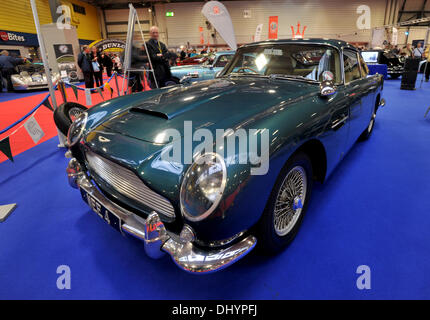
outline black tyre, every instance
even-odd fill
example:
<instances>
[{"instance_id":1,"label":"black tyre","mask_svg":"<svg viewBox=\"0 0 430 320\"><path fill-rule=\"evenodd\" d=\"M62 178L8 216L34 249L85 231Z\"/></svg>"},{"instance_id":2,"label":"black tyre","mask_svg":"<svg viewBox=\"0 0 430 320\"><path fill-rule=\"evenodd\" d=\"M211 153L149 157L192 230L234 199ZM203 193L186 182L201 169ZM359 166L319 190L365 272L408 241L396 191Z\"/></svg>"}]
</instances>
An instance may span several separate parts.
<instances>
[{"instance_id":1,"label":"black tyre","mask_svg":"<svg viewBox=\"0 0 430 320\"><path fill-rule=\"evenodd\" d=\"M54 121L56 125L60 132L67 136L69 128L71 124L76 118L79 115L87 110L86 107L78 103L71 102L67 102L60 105L54 112Z\"/></svg>"},{"instance_id":2,"label":"black tyre","mask_svg":"<svg viewBox=\"0 0 430 320\"><path fill-rule=\"evenodd\" d=\"M260 248L266 253L273 254L279 252L290 244L295 237L298 231L306 212L311 195L313 182L312 178L313 174L311 161L307 155L303 153L299 153L292 156L287 162L280 173L273 188L265 209L257 227L258 236Z\"/></svg>"},{"instance_id":3,"label":"black tyre","mask_svg":"<svg viewBox=\"0 0 430 320\"><path fill-rule=\"evenodd\" d=\"M363 131L359 138L359 141L364 141L369 139L373 131L375 122L376 120L376 112L377 108L375 107L370 120L369 123L368 127ZM378 105L378 102L377 103Z\"/></svg>"}]
</instances>

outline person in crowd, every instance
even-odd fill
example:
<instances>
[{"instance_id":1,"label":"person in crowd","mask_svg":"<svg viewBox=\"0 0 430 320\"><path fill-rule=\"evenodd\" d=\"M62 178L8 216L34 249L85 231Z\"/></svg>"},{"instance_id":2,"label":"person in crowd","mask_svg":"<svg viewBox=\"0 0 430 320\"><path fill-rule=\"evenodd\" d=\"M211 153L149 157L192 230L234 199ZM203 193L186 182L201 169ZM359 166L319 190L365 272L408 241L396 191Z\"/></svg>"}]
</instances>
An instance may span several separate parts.
<instances>
[{"instance_id":1,"label":"person in crowd","mask_svg":"<svg viewBox=\"0 0 430 320\"><path fill-rule=\"evenodd\" d=\"M392 53L397 55L400 54L400 48L399 50L398 45L392 46L392 49L389 51Z\"/></svg>"},{"instance_id":2,"label":"person in crowd","mask_svg":"<svg viewBox=\"0 0 430 320\"><path fill-rule=\"evenodd\" d=\"M170 67L171 66L176 66L176 62L178 58L178 56L175 51L175 50L171 49L173 50L169 50L169 56L168 58Z\"/></svg>"},{"instance_id":3,"label":"person in crowd","mask_svg":"<svg viewBox=\"0 0 430 320\"><path fill-rule=\"evenodd\" d=\"M422 59L423 57L424 51L422 47L422 43L418 41L417 46L413 51L413 54L414 58L418 59Z\"/></svg>"},{"instance_id":4,"label":"person in crowd","mask_svg":"<svg viewBox=\"0 0 430 320\"><path fill-rule=\"evenodd\" d=\"M187 56L187 54L184 47L182 45L180 53L180 59L181 61L185 59Z\"/></svg>"},{"instance_id":5,"label":"person in crowd","mask_svg":"<svg viewBox=\"0 0 430 320\"><path fill-rule=\"evenodd\" d=\"M84 75L85 87L88 88L93 88L94 86L94 82L93 71L91 54L88 46L86 44L84 47L83 45L83 50L78 56L78 65L80 69L81 69Z\"/></svg>"},{"instance_id":6,"label":"person in crowd","mask_svg":"<svg viewBox=\"0 0 430 320\"><path fill-rule=\"evenodd\" d=\"M190 55L190 57L193 57L197 55L197 53L196 49L193 49Z\"/></svg>"},{"instance_id":7,"label":"person in crowd","mask_svg":"<svg viewBox=\"0 0 430 320\"><path fill-rule=\"evenodd\" d=\"M91 58L93 69L93 75L95 80L96 86L97 87L101 87L103 84L103 69L102 58L100 52L98 52L97 47L93 46L91 52Z\"/></svg>"},{"instance_id":8,"label":"person in crowd","mask_svg":"<svg viewBox=\"0 0 430 320\"><path fill-rule=\"evenodd\" d=\"M116 54L115 54L112 60L113 60L114 66L114 71L118 73L118 74L121 73L122 67L122 63L120 57Z\"/></svg>"},{"instance_id":9,"label":"person in crowd","mask_svg":"<svg viewBox=\"0 0 430 320\"><path fill-rule=\"evenodd\" d=\"M141 48L133 46L131 54L131 68L141 70L147 69L147 65L149 61L146 53L145 46L142 44ZM136 71L129 72L129 78L128 85L130 88L131 92L139 92L144 89L142 83L143 77L142 72Z\"/></svg>"},{"instance_id":10,"label":"person in crowd","mask_svg":"<svg viewBox=\"0 0 430 320\"><path fill-rule=\"evenodd\" d=\"M427 46L426 50L425 51L424 55L427 61L426 63L425 70L425 82L429 82L430 78L430 46Z\"/></svg>"},{"instance_id":11,"label":"person in crowd","mask_svg":"<svg viewBox=\"0 0 430 320\"><path fill-rule=\"evenodd\" d=\"M400 52L400 54L406 57L407 58L412 57L413 51L411 47L411 44L409 43L405 46L404 46Z\"/></svg>"},{"instance_id":12,"label":"person in crowd","mask_svg":"<svg viewBox=\"0 0 430 320\"><path fill-rule=\"evenodd\" d=\"M111 77L112 74L113 64L112 60L108 53L104 53L104 51L101 55L102 61L102 65L106 68L106 72L108 77Z\"/></svg>"},{"instance_id":13,"label":"person in crowd","mask_svg":"<svg viewBox=\"0 0 430 320\"><path fill-rule=\"evenodd\" d=\"M202 50L201 50L200 54L206 54L207 53L207 49L206 46L203 46Z\"/></svg>"},{"instance_id":14,"label":"person in crowd","mask_svg":"<svg viewBox=\"0 0 430 320\"><path fill-rule=\"evenodd\" d=\"M155 78L160 88L166 86L166 82L170 80L172 77L169 64L169 58L170 54L165 44L159 41L159 32L158 27L152 26L150 29L150 39L146 43L149 55L151 60L155 75ZM151 72L149 77L151 88L157 88L152 74Z\"/></svg>"},{"instance_id":15,"label":"person in crowd","mask_svg":"<svg viewBox=\"0 0 430 320\"><path fill-rule=\"evenodd\" d=\"M9 52L6 50L4 50L0 52L0 69L2 76L2 78L5 78L7 83L7 88L8 92L14 91L13 90L13 86L12 82L11 77L15 72L15 66L26 62L26 58L17 58L9 56Z\"/></svg>"}]
</instances>

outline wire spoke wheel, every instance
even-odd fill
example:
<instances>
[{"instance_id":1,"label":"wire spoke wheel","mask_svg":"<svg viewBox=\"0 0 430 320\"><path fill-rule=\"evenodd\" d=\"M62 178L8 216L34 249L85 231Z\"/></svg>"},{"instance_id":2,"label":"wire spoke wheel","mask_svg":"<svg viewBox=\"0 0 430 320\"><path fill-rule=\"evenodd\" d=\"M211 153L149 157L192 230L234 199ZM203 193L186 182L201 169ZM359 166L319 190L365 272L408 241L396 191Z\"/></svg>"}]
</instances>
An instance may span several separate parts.
<instances>
[{"instance_id":1,"label":"wire spoke wheel","mask_svg":"<svg viewBox=\"0 0 430 320\"><path fill-rule=\"evenodd\" d=\"M371 120L368 127L368 132L369 134L372 130L375 122L376 115L377 114L373 113Z\"/></svg>"},{"instance_id":2,"label":"wire spoke wheel","mask_svg":"<svg viewBox=\"0 0 430 320\"><path fill-rule=\"evenodd\" d=\"M305 169L300 166L295 166L287 174L283 181L276 198L274 209L273 219L275 232L279 236L285 236L291 231L297 222L300 216L306 199L307 185L307 178Z\"/></svg>"},{"instance_id":3,"label":"wire spoke wheel","mask_svg":"<svg viewBox=\"0 0 430 320\"><path fill-rule=\"evenodd\" d=\"M69 110L68 114L69 112L69 117L72 122L74 122L76 118L84 112L85 111L79 108L73 108L73 107Z\"/></svg>"}]
</instances>

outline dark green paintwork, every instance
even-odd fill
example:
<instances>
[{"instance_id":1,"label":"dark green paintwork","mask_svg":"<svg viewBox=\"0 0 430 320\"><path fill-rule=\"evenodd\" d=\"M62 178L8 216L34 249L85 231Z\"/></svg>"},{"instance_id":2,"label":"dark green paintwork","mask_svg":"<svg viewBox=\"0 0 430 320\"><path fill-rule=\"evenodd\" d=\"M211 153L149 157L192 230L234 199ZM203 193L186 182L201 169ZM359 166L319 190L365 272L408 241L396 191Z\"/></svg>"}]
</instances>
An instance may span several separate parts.
<instances>
[{"instance_id":1,"label":"dark green paintwork","mask_svg":"<svg viewBox=\"0 0 430 320\"><path fill-rule=\"evenodd\" d=\"M178 221L182 219L179 209L179 189L186 166L175 166L160 160L160 153L166 142L154 143L158 134L169 127L183 132L184 121L192 121L194 128L207 128L215 134L215 129L239 128L250 129L268 129L270 134L270 166L268 174L261 176L250 176L249 165L231 165L227 167L228 179L227 187L218 210L204 221L190 224L195 230L199 239L208 240L225 239L241 231L248 229L258 221L279 172L291 154L306 143L312 143L324 149L325 157L315 160L325 164L324 178L329 174L366 127L381 91L382 78L376 74L339 87L336 95L321 98L318 85L299 81L267 79L247 76L223 78L186 85L181 85L132 95L111 100L90 109L84 144L95 152L135 171L149 187L168 198L176 208ZM315 39L299 41L303 43L326 43L341 50L343 46L349 47L344 41ZM131 111L132 106L158 112L163 116L157 116ZM146 210L111 191L113 195L137 210ZM345 116L349 117L347 122L338 128L332 129L332 123ZM273 42L293 42L283 40ZM107 139L99 139L99 135Z\"/></svg>"}]
</instances>

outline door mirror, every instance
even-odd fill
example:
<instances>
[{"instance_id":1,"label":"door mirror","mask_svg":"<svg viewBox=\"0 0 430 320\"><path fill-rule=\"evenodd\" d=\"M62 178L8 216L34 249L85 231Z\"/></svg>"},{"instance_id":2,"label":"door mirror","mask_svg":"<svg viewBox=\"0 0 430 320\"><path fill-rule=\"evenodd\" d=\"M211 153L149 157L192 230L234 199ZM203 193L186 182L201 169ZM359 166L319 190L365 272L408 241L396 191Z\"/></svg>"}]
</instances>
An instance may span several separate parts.
<instances>
[{"instance_id":1,"label":"door mirror","mask_svg":"<svg viewBox=\"0 0 430 320\"><path fill-rule=\"evenodd\" d=\"M179 83L182 84L190 84L191 82L192 77L188 75L180 79Z\"/></svg>"},{"instance_id":2,"label":"door mirror","mask_svg":"<svg viewBox=\"0 0 430 320\"><path fill-rule=\"evenodd\" d=\"M337 91L337 89L333 81L326 80L320 83L320 95L323 97L329 96L335 94Z\"/></svg>"}]
</instances>

